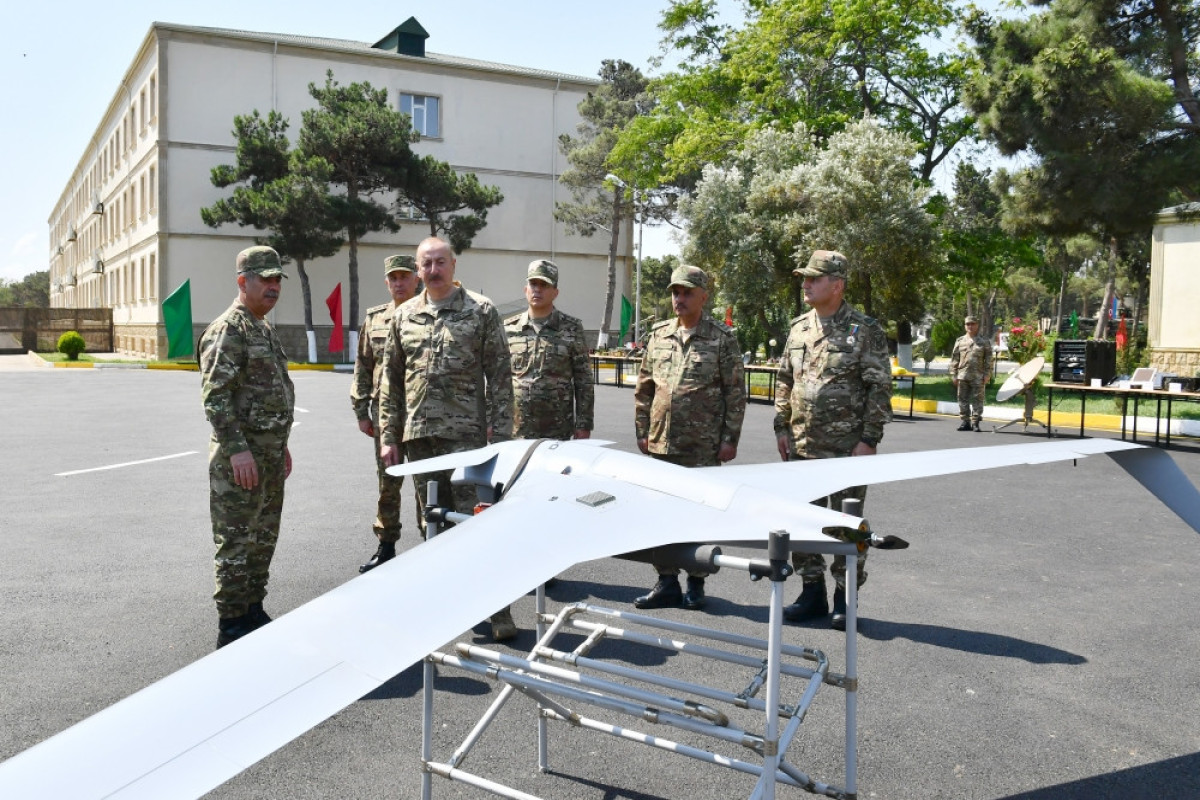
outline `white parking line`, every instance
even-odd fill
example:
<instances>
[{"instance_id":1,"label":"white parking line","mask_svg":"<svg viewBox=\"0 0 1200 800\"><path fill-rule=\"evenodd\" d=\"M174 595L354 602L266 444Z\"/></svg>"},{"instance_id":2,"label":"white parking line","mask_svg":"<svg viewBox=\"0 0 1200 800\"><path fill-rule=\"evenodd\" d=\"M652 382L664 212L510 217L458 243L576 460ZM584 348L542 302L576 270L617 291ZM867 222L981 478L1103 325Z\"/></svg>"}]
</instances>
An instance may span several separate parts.
<instances>
[{"instance_id":1,"label":"white parking line","mask_svg":"<svg viewBox=\"0 0 1200 800\"><path fill-rule=\"evenodd\" d=\"M156 462L195 454L199 451L187 451L187 452L130 462L65 472L55 474L55 477L63 477L92 472L108 470Z\"/></svg>"}]
</instances>

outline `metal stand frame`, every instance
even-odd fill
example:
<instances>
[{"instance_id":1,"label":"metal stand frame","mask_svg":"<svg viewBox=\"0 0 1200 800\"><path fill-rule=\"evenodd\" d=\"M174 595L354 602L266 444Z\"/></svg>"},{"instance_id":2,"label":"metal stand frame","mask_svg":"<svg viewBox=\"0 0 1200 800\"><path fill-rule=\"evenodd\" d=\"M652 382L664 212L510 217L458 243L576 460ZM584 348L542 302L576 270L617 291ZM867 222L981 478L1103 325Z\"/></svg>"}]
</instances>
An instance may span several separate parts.
<instances>
[{"instance_id":1,"label":"metal stand frame","mask_svg":"<svg viewBox=\"0 0 1200 800\"><path fill-rule=\"evenodd\" d=\"M425 659L422 756L422 799L431 800L433 775L465 783L502 797L535 800L539 798L464 770L463 762L515 690L537 702L538 771L549 770L548 722L559 721L759 777L749 796L753 800L774 800L777 783L836 798L856 798L857 712L857 582L847 580L846 674L831 673L826 655L815 649L782 644L783 584L791 571L788 534L771 532L767 560L714 555L714 566L747 571L753 580L768 577L771 590L767 640L581 603L565 606L557 616L546 614L544 586L536 589L537 643L524 659L461 642L453 654L434 652ZM841 787L818 781L786 760L785 754L822 684L845 690L845 786ZM434 761L432 750L434 683L437 665L453 667L506 684L496 699L447 761ZM589 658L588 653L605 637L749 668L753 672L747 685L739 691L724 690ZM726 745L741 745L755 760L726 756L587 716L575 710L583 705L704 736ZM763 733L752 733L733 725L717 704L763 714ZM570 652L553 649L551 640L566 630L583 633L586 640ZM799 680L803 688L794 705L780 704L782 678ZM856 575L858 554L845 552L848 575ZM742 648L740 652L695 640ZM622 679L655 688L632 687Z\"/></svg>"},{"instance_id":2,"label":"metal stand frame","mask_svg":"<svg viewBox=\"0 0 1200 800\"><path fill-rule=\"evenodd\" d=\"M998 427L993 427L993 433L999 432L1019 423L1023 424L1023 432L1027 432L1029 425L1033 424L1041 426L1046 432L1048 437L1054 436L1050 427L1033 416L1036 403L1035 388L1031 385L1023 389L1024 399L1024 412L1022 418L1012 420Z\"/></svg>"}]
</instances>

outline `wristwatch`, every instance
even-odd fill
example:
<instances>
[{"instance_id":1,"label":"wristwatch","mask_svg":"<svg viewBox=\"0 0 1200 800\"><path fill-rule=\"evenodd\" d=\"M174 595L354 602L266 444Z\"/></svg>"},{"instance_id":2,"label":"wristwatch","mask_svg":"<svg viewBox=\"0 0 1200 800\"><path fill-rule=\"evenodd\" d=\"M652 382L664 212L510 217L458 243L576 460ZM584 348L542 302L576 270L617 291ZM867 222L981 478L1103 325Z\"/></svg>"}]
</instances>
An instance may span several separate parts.
<instances>
[{"instance_id":1,"label":"wristwatch","mask_svg":"<svg viewBox=\"0 0 1200 800\"><path fill-rule=\"evenodd\" d=\"M870 447L874 448L878 447L879 439L864 436L861 439L862 442Z\"/></svg>"}]
</instances>

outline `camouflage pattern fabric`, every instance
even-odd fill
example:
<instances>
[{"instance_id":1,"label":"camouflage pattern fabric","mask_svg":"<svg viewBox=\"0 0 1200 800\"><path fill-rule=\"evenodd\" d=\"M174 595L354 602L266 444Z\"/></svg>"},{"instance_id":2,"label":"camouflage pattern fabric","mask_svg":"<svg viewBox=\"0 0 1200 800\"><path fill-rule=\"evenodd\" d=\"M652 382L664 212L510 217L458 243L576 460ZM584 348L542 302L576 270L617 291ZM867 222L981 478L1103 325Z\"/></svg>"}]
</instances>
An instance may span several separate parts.
<instances>
[{"instance_id":1,"label":"camouflage pattern fabric","mask_svg":"<svg viewBox=\"0 0 1200 800\"><path fill-rule=\"evenodd\" d=\"M274 331L266 321L258 320L241 302L237 302L209 325L200 341L200 364L203 407L212 428L209 451L210 511L216 552L214 597L221 618L245 615L250 603L261 602L265 596L270 563L278 536L283 499L287 442L294 415L294 388L287 371L287 358ZM249 491L238 486L233 479L230 456L248 450L254 457L259 475L259 484Z\"/></svg>"},{"instance_id":2,"label":"camouflage pattern fabric","mask_svg":"<svg viewBox=\"0 0 1200 800\"><path fill-rule=\"evenodd\" d=\"M668 455L700 463L714 463L722 442L738 445L746 403L743 364L735 336L724 326L705 314L686 340L677 319L661 322L652 329L641 364L635 390L635 433L638 440L647 439L649 452L654 455Z\"/></svg>"},{"instance_id":3,"label":"camouflage pattern fabric","mask_svg":"<svg viewBox=\"0 0 1200 800\"><path fill-rule=\"evenodd\" d=\"M378 395L383 372L384 352L395 306L392 302L368 308L360 331L350 396L357 420L371 420L374 431L374 451L377 470L378 490L377 515L372 527L380 542L397 542L401 533L401 494L404 478L386 474L386 466L380 457L380 431L378 409Z\"/></svg>"},{"instance_id":4,"label":"camouflage pattern fabric","mask_svg":"<svg viewBox=\"0 0 1200 800\"><path fill-rule=\"evenodd\" d=\"M454 486L451 482L452 469L414 475L414 481L417 497L420 526L423 536L425 531L425 510L427 506L428 488L430 483L437 483L437 501L439 506L452 508L459 513L472 514L478 499L477 489L473 486ZM416 461L471 449L474 445L467 445L460 441L437 438L412 439L404 444L409 461Z\"/></svg>"},{"instance_id":5,"label":"camouflage pattern fabric","mask_svg":"<svg viewBox=\"0 0 1200 800\"><path fill-rule=\"evenodd\" d=\"M885 335L878 322L845 302L824 325L814 309L793 320L776 378L774 430L777 436L788 434L793 458L846 458L863 438L883 439L883 426L891 421L891 371ZM793 564L798 574L812 581L824 573L824 558L819 554L793 554ZM866 487L855 487L814 502L840 509L841 500L848 495L865 500ZM865 553L858 558L858 585L866 580ZM845 567L842 558L841 574L833 573L844 585Z\"/></svg>"},{"instance_id":6,"label":"camouflage pattern fabric","mask_svg":"<svg viewBox=\"0 0 1200 800\"><path fill-rule=\"evenodd\" d=\"M429 304L424 291L399 307L394 314L385 348L384 367L379 395L381 442L387 446L422 438L447 439L464 444L464 449L486 445L488 428L492 428L492 442L512 438L512 383L508 345L497 311L489 299L457 286L456 290L439 309Z\"/></svg>"},{"instance_id":7,"label":"camouflage pattern fabric","mask_svg":"<svg viewBox=\"0 0 1200 800\"><path fill-rule=\"evenodd\" d=\"M582 321L555 309L539 326L531 322L528 311L507 319L504 324L510 355L513 380L513 437L529 439L536 438L571 439L575 430L593 429L594 397L593 376Z\"/></svg>"},{"instance_id":8,"label":"camouflage pattern fabric","mask_svg":"<svg viewBox=\"0 0 1200 800\"><path fill-rule=\"evenodd\" d=\"M957 398L959 405L961 418L966 422L977 422L981 419L985 400L985 389L991 375L993 351L990 340L986 336L965 334L957 339L952 350L948 372L950 377L957 380Z\"/></svg>"}]
</instances>

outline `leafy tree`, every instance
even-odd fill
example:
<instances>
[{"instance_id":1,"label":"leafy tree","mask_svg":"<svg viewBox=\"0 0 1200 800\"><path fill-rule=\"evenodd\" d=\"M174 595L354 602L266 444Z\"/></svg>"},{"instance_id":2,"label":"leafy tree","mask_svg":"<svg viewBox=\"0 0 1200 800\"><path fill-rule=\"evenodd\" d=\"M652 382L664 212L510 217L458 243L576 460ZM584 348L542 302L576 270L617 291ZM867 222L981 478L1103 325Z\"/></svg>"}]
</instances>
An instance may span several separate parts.
<instances>
[{"instance_id":1,"label":"leafy tree","mask_svg":"<svg viewBox=\"0 0 1200 800\"><path fill-rule=\"evenodd\" d=\"M297 145L298 152L305 162L318 157L330 166L328 181L343 189L338 211L349 248L349 315L352 320L359 319L358 241L369 232L382 230L397 231L399 226L387 208L374 196L404 188L415 158L409 145L415 138L407 117L390 106L386 89L375 89L367 82L339 86L330 70L323 88L310 83L309 92L318 106L302 112L303 123Z\"/></svg>"},{"instance_id":2,"label":"leafy tree","mask_svg":"<svg viewBox=\"0 0 1200 800\"><path fill-rule=\"evenodd\" d=\"M746 5L747 24L739 30L716 24L715 0L675 0L663 14L664 47L680 56L679 68L656 79L650 88L658 102L646 117L633 121L614 150L613 163L631 165L648 153L655 155L653 167L646 167L646 177L660 182L677 181L686 188L698 178L705 163L723 161L753 131L771 123L789 126L801 120L821 141L867 114L918 143L918 174L926 180L958 142L972 134L973 122L958 100L966 65L962 57L948 50L933 53L928 45L957 20L951 0L891 0L868 4L846 0L750 0Z\"/></svg>"},{"instance_id":3,"label":"leafy tree","mask_svg":"<svg viewBox=\"0 0 1200 800\"><path fill-rule=\"evenodd\" d=\"M1006 289L1008 275L1020 267L1037 267L1042 261L1033 236L1013 236L1002 227L1001 197L991 183L990 170L980 170L968 162L961 162L956 169L953 198L949 201L939 196L931 203L931 209L940 219L943 246L946 254L946 270L940 282L964 303L964 313L981 315L981 331L990 334L997 296Z\"/></svg>"},{"instance_id":4,"label":"leafy tree","mask_svg":"<svg viewBox=\"0 0 1200 800\"><path fill-rule=\"evenodd\" d=\"M0 307L49 308L49 271L35 271L27 275L21 281L7 281L0 278Z\"/></svg>"},{"instance_id":5,"label":"leafy tree","mask_svg":"<svg viewBox=\"0 0 1200 800\"><path fill-rule=\"evenodd\" d=\"M1149 3L1138 0L1055 0L1027 19L994 21L978 11L969 22L979 61L964 92L969 107L980 116L981 129L1006 155L1026 151L1036 156L1038 163L1016 175L1007 213L1026 225L1052 235L1094 234L1107 244L1105 305L1113 297L1123 237L1150 229L1155 212L1178 199L1195 199L1200 193L1200 109L1193 91L1200 35L1194 4L1177 0ZM1095 336L1105 335L1107 318L1099 314Z\"/></svg>"},{"instance_id":6,"label":"leafy tree","mask_svg":"<svg viewBox=\"0 0 1200 800\"><path fill-rule=\"evenodd\" d=\"M256 109L251 115L235 117L233 134L237 142L236 164L215 167L211 174L212 183L219 188L235 187L229 196L200 211L203 221L212 228L231 223L267 231L267 236L256 237L256 242L275 248L284 260L295 260L301 284L305 327L310 335L310 358L315 360L311 289L305 263L313 259L335 255L344 242L342 235L341 199L331 196L327 188L333 170L323 159L305 156L291 150L286 134L288 123L278 112L272 111L264 119Z\"/></svg>"},{"instance_id":7,"label":"leafy tree","mask_svg":"<svg viewBox=\"0 0 1200 800\"><path fill-rule=\"evenodd\" d=\"M643 221L653 218L655 207L642 192L636 207L634 187L646 185L618 176L617 182L610 179L609 154L621 130L648 107L649 99L645 93L647 81L637 68L622 60L603 60L599 75L602 83L582 101L578 108L583 121L577 127L578 136L562 135L559 141L561 150L571 165L559 178L571 190L572 202L557 204L555 217L574 234L589 237L601 230L609 235L608 277L604 309L600 322L601 338L607 340L611 324L616 283L616 263L621 226L636 213L643 215Z\"/></svg>"},{"instance_id":8,"label":"leafy tree","mask_svg":"<svg viewBox=\"0 0 1200 800\"><path fill-rule=\"evenodd\" d=\"M670 292L667 287L673 270L681 264L679 257L674 255L667 255L662 258L647 257L642 260L641 273L641 312L643 317L648 319L647 325L643 327L643 338L647 327L674 316Z\"/></svg>"},{"instance_id":9,"label":"leafy tree","mask_svg":"<svg viewBox=\"0 0 1200 800\"><path fill-rule=\"evenodd\" d=\"M755 319L757 328L782 338L788 318L801 309L800 294L791 271L815 249L840 249L848 255L852 269L847 293L873 315L905 321L921 318L924 292L940 264L933 218L923 209L926 191L917 185L908 166L913 147L903 136L883 130L871 121L862 121L831 137L825 149L816 148L803 123L786 132L770 128L757 131L726 165L707 167L693 197L680 204L690 235L683 257L717 273L720 295L733 305L739 320Z\"/></svg>"},{"instance_id":10,"label":"leafy tree","mask_svg":"<svg viewBox=\"0 0 1200 800\"><path fill-rule=\"evenodd\" d=\"M399 208L408 204L429 222L431 236L444 236L456 253L461 253L470 247L474 237L486 224L488 209L501 203L505 199L497 187L482 185L474 173L459 174L447 163L425 155L413 163L398 203ZM458 214L454 213L468 209L470 213Z\"/></svg>"}]
</instances>

